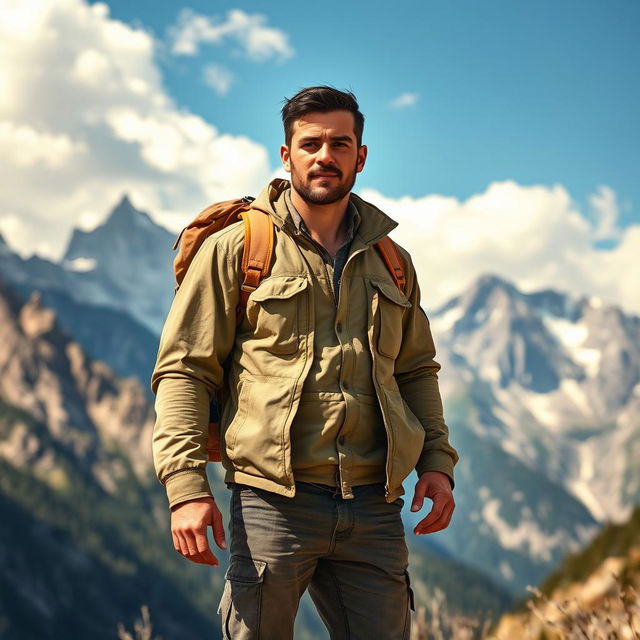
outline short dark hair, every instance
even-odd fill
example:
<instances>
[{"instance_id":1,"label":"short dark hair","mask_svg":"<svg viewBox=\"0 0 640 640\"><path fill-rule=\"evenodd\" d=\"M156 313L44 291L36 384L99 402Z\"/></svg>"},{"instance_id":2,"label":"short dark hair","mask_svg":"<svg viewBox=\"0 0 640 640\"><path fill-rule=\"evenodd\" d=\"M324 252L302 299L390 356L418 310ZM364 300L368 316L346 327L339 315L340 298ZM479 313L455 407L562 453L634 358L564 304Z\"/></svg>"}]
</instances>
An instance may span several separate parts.
<instances>
[{"instance_id":1,"label":"short dark hair","mask_svg":"<svg viewBox=\"0 0 640 640\"><path fill-rule=\"evenodd\" d=\"M362 143L362 137L364 125L364 115L360 112L358 103L354 94L349 91L341 91L331 86L323 85L303 88L290 99L286 99L281 112L283 121L286 145L290 144L293 133L293 123L306 114L314 112L326 113L337 110L348 110L354 115L354 130L359 147Z\"/></svg>"}]
</instances>

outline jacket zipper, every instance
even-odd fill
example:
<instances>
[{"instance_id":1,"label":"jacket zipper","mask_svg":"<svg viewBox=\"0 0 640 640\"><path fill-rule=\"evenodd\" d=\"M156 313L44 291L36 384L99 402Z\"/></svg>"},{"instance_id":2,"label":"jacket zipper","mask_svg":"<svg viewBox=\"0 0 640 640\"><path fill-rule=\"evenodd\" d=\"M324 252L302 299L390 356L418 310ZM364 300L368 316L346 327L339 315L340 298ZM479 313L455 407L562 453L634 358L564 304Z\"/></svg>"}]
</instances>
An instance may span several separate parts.
<instances>
[{"instance_id":1,"label":"jacket zipper","mask_svg":"<svg viewBox=\"0 0 640 640\"><path fill-rule=\"evenodd\" d=\"M389 494L390 486L391 452L393 444L393 437L386 418L385 413L388 413L388 407L382 407L381 395L377 379L377 362L373 353L375 349L374 345L370 344L373 371L374 375L372 376L380 407L387 437L387 449L385 465L385 473L386 477L385 490L385 499ZM346 262L342 272L341 279L342 280L349 264L355 256L371 248L374 243L373 240L368 246L359 249L350 255ZM371 328L373 333L375 327L374 323ZM344 288L340 286L340 293ZM375 324L375 315L373 319Z\"/></svg>"},{"instance_id":2,"label":"jacket zipper","mask_svg":"<svg viewBox=\"0 0 640 640\"><path fill-rule=\"evenodd\" d=\"M391 451L393 444L393 437L385 416L385 408L382 408L381 395L376 375L372 376L378 399L387 437L387 451L385 465L385 473L386 477L385 490L385 498L389 496L390 484ZM356 256L370 248L385 234L381 234L380 237L373 240L365 247L358 249L349 256L346 262L341 275L340 281L341 283L348 266ZM340 296L343 289L341 285L337 300L333 286L331 281L330 286L334 299L337 308L339 308ZM297 232L297 235L304 240L318 252L314 242L302 233ZM376 364L373 352L375 348L373 344L370 344L372 361L372 365L374 369L374 374L377 373ZM329 273L323 258L326 276L329 278ZM337 331L335 324L333 329ZM388 406L386 411L388 414ZM372 325L372 332L374 328Z\"/></svg>"}]
</instances>

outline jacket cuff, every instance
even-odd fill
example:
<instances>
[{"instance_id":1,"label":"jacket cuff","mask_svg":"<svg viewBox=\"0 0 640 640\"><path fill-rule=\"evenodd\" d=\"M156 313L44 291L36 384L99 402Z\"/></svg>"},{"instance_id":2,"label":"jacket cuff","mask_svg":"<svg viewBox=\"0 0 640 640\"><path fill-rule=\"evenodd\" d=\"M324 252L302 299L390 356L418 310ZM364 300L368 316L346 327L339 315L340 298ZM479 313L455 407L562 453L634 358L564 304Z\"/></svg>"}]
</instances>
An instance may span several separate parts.
<instances>
[{"instance_id":1,"label":"jacket cuff","mask_svg":"<svg viewBox=\"0 0 640 640\"><path fill-rule=\"evenodd\" d=\"M193 468L177 471L166 479L165 486L170 508L184 501L201 497L213 497L206 474L205 468Z\"/></svg>"},{"instance_id":2,"label":"jacket cuff","mask_svg":"<svg viewBox=\"0 0 640 640\"><path fill-rule=\"evenodd\" d=\"M428 471L437 471L446 474L449 478L452 490L455 486L453 469L454 465L453 461L450 455L445 452L436 450L427 452L422 455L415 468L419 478L424 473Z\"/></svg>"}]
</instances>

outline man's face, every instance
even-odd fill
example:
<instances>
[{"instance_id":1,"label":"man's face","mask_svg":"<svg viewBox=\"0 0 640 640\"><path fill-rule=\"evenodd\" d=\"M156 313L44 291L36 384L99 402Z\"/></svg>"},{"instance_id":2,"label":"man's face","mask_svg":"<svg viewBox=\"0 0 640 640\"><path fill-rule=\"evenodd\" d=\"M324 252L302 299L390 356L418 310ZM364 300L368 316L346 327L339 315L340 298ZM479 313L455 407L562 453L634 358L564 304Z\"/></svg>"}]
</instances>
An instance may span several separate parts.
<instances>
[{"instance_id":1,"label":"man's face","mask_svg":"<svg viewBox=\"0 0 640 640\"><path fill-rule=\"evenodd\" d=\"M351 112L344 110L339 110L326 113L315 112L306 114L294 123L290 145L281 146L281 158L285 170L291 173L292 188L309 204L324 205L337 202L349 194L355 182L356 173L362 172L366 159L367 147L363 145L358 147L354 127L354 118Z\"/></svg>"}]
</instances>

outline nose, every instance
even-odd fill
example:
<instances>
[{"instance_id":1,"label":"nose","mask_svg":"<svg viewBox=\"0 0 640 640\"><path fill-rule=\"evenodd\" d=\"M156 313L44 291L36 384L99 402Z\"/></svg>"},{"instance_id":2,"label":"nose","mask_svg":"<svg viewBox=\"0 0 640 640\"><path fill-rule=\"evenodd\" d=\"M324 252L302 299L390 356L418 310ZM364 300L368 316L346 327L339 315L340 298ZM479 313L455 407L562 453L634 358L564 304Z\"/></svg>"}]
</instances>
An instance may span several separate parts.
<instances>
[{"instance_id":1,"label":"nose","mask_svg":"<svg viewBox=\"0 0 640 640\"><path fill-rule=\"evenodd\" d=\"M330 145L324 142L318 150L316 158L317 162L323 164L333 164L333 158Z\"/></svg>"}]
</instances>

